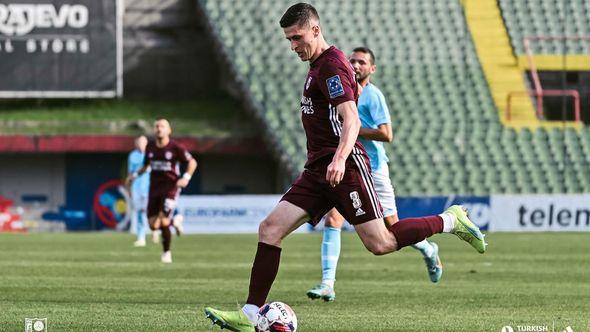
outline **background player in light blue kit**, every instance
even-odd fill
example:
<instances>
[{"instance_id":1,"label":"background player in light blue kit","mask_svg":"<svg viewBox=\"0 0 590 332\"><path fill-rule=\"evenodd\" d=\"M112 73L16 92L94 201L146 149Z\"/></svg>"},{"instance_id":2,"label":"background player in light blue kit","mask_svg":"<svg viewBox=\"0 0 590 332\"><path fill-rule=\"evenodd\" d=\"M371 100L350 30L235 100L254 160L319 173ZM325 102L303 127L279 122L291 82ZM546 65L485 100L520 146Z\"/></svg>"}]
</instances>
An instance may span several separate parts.
<instances>
[{"instance_id":1,"label":"background player in light blue kit","mask_svg":"<svg viewBox=\"0 0 590 332\"><path fill-rule=\"evenodd\" d=\"M383 209L384 220L388 226L399 221L395 200L394 190L389 175L388 159L383 146L383 142L391 142L393 137L390 114L383 94L376 86L370 83L370 76L376 69L374 53L367 47L358 47L353 50L350 60L355 72L357 80L362 87L362 91L358 100L358 112L362 126L359 132L359 140L363 145L369 157L371 165L371 171L377 194ZM325 225L321 250L322 262L322 282L307 292L308 297L315 299L321 298L327 301L333 301L335 297L334 286L337 264L340 254L340 238L341 228L345 218L334 208L325 216ZM442 274L442 267L438 254L438 248L436 244L423 240L411 246L421 252L424 257L429 275L432 282L438 282Z\"/></svg>"},{"instance_id":2,"label":"background player in light blue kit","mask_svg":"<svg viewBox=\"0 0 590 332\"><path fill-rule=\"evenodd\" d=\"M131 228L133 232L135 232L137 237L134 246L138 247L142 247L146 245L147 217L146 211L147 207L150 181L150 176L149 172L145 172L132 181L130 189L131 197ZM128 174L133 174L143 167L144 162L145 150L148 141L145 136L139 136L135 141L135 149L129 153L128 160Z\"/></svg>"}]
</instances>

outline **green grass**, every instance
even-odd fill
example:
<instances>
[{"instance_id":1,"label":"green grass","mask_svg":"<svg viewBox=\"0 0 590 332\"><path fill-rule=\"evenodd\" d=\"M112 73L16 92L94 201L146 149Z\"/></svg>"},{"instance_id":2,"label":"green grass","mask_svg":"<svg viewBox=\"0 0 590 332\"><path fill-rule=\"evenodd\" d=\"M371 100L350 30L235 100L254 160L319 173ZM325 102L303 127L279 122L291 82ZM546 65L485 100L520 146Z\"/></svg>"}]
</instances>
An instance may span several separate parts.
<instances>
[{"instance_id":1,"label":"green grass","mask_svg":"<svg viewBox=\"0 0 590 332\"><path fill-rule=\"evenodd\" d=\"M499 331L505 325L547 325L550 331L561 332L568 324L576 331L590 331L590 254L587 234L489 234L489 251L483 256L453 236L439 235L434 238L440 245L445 271L440 284L431 284L418 253L409 248L388 256L375 257L366 252L354 234L345 233L336 287L337 298L334 303L313 302L305 297L305 291L319 280L321 234L304 234L291 236L285 241L280 271L269 298L289 303L298 315L301 331ZM0 331L22 331L25 317L48 317L50 331L216 331L201 311L208 305L231 310L247 296L249 272L256 244L256 235L195 235L173 240L174 263L166 267L159 262L159 247L132 248L130 235L105 233L84 233L80 234L60 234L0 235Z\"/></svg>"},{"instance_id":2,"label":"green grass","mask_svg":"<svg viewBox=\"0 0 590 332\"><path fill-rule=\"evenodd\" d=\"M239 104L228 97L217 96L189 101L174 101L164 102L132 100L45 100L35 103L30 101L5 103L0 104L0 134L123 134L136 135L150 130L154 120L161 117L167 118L171 121L175 134L211 137L222 137L251 135L256 132L255 126L247 114L240 108Z\"/></svg>"}]
</instances>

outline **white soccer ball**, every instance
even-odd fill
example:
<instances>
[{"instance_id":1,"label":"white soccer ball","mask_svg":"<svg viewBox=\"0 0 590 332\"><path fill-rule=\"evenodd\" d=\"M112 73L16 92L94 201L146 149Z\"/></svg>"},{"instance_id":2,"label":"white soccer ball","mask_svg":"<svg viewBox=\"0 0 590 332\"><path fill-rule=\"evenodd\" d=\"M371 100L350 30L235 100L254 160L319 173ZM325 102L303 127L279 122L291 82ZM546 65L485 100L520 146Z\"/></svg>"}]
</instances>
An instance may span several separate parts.
<instances>
[{"instance_id":1,"label":"white soccer ball","mask_svg":"<svg viewBox=\"0 0 590 332\"><path fill-rule=\"evenodd\" d=\"M257 332L295 332L297 328L297 317L291 307L284 303L280 302L273 302L266 304L260 308L257 318L256 329Z\"/></svg>"}]
</instances>

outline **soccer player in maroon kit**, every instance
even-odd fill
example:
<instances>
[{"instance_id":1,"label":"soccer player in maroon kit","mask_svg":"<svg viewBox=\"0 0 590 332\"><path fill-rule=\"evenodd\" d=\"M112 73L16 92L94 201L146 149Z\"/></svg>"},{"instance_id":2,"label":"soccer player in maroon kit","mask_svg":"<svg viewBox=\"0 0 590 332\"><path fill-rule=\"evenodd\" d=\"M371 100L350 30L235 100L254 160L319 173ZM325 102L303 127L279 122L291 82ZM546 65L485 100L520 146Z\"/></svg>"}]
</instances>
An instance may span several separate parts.
<instances>
[{"instance_id":1,"label":"soccer player in maroon kit","mask_svg":"<svg viewBox=\"0 0 590 332\"><path fill-rule=\"evenodd\" d=\"M170 227L172 214L176 206L176 201L182 188L186 187L197 167L197 162L185 148L170 138L171 130L169 122L165 119L158 119L154 124L155 140L148 143L145 153L144 165L138 172L131 175L130 181L150 168L151 169L149 195L147 212L150 228L154 231L160 229L162 233L163 253L160 260L164 263L172 263L172 258L170 248L172 237ZM179 163L187 163L186 172L180 177L179 170ZM181 225L174 225L178 232Z\"/></svg>"},{"instance_id":2,"label":"soccer player in maroon kit","mask_svg":"<svg viewBox=\"0 0 590 332\"><path fill-rule=\"evenodd\" d=\"M282 239L306 222L316 225L326 213L334 207L352 224L366 248L375 255L384 255L421 241L437 233L453 233L469 243L481 254L486 250L483 236L479 230L468 218L465 210L460 206L452 206L440 215L417 218L403 219L389 227L385 225L380 204L374 189L368 156L357 138L361 126L356 105L358 90L355 74L346 56L336 47L328 45L322 34L318 13L312 5L299 3L290 7L281 18L280 23L286 38L301 60L310 62L310 69L304 84L300 107L302 120L307 139L307 161L303 172L284 195L273 211L262 222L259 228L259 242L251 273L248 297L243 309L235 311L224 311L205 307L206 316L222 327L237 331L253 331L258 310L265 302L278 271Z\"/></svg>"}]
</instances>

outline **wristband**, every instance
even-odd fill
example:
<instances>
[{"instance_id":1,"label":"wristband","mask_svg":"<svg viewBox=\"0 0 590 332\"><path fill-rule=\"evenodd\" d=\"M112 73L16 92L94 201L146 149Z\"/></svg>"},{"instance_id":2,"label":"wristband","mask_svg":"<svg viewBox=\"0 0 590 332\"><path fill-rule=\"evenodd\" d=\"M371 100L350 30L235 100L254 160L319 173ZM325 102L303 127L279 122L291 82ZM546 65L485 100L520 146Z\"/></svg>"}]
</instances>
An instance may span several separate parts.
<instances>
[{"instance_id":1,"label":"wristband","mask_svg":"<svg viewBox=\"0 0 590 332\"><path fill-rule=\"evenodd\" d=\"M182 179L183 178L190 181L192 177L189 173L185 173L182 175Z\"/></svg>"}]
</instances>

